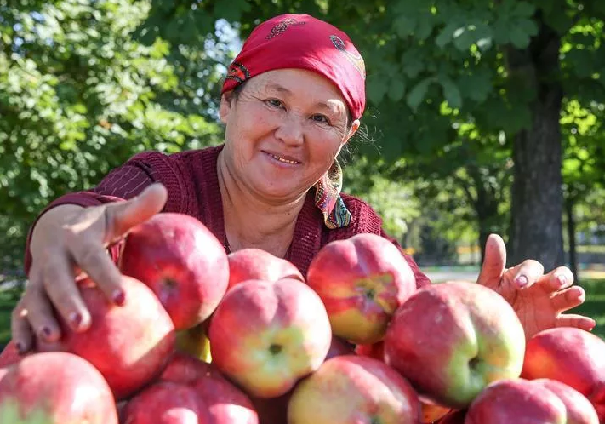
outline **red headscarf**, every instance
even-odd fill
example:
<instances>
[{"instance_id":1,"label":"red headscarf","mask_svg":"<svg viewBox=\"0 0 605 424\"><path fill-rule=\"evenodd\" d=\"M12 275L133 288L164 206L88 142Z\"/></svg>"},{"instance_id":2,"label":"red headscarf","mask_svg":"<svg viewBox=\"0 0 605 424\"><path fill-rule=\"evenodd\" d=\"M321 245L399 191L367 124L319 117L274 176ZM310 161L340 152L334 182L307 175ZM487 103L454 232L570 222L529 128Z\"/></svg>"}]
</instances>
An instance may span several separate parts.
<instances>
[{"instance_id":1,"label":"red headscarf","mask_svg":"<svg viewBox=\"0 0 605 424\"><path fill-rule=\"evenodd\" d=\"M271 70L287 68L300 68L316 72L330 80L338 88L345 100L354 120L360 118L365 108L365 67L362 57L346 34L330 24L306 14L283 14L266 21L257 26L244 43L241 51L230 66L221 93L232 89L247 79Z\"/></svg>"}]
</instances>

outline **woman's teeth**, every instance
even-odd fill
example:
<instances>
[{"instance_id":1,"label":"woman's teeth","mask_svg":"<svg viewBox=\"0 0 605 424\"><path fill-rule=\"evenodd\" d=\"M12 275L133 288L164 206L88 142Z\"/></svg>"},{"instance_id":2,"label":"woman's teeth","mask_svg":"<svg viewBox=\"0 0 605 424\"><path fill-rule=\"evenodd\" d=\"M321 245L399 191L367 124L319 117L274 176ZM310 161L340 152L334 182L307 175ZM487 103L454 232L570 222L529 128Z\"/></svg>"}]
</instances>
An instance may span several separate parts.
<instances>
[{"instance_id":1,"label":"woman's teeth","mask_svg":"<svg viewBox=\"0 0 605 424\"><path fill-rule=\"evenodd\" d=\"M281 157L271 154L269 155L271 156L277 160L284 163L292 164L296 164L298 163L297 161L293 161L285 159Z\"/></svg>"}]
</instances>

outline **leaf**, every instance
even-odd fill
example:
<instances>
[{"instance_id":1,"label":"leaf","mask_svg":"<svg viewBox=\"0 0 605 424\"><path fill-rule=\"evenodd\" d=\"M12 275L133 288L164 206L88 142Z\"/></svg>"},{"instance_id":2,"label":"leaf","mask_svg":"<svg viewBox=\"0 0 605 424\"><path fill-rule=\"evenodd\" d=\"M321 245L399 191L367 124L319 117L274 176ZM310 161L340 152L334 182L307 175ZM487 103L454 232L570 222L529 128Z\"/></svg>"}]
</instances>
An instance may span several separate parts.
<instances>
[{"instance_id":1,"label":"leaf","mask_svg":"<svg viewBox=\"0 0 605 424\"><path fill-rule=\"evenodd\" d=\"M424 99L426 95L429 85L434 81L434 77L429 77L424 79L414 86L410 91L407 96L407 104L413 111L417 111L419 106Z\"/></svg>"},{"instance_id":2,"label":"leaf","mask_svg":"<svg viewBox=\"0 0 605 424\"><path fill-rule=\"evenodd\" d=\"M386 79L379 75L373 75L368 79L367 88L367 94L370 101L375 104L379 104L381 102L389 87Z\"/></svg>"},{"instance_id":3,"label":"leaf","mask_svg":"<svg viewBox=\"0 0 605 424\"><path fill-rule=\"evenodd\" d=\"M411 79L415 78L425 69L425 65L422 60L422 57L420 57L419 52L415 50L411 50L404 53L401 60L403 72Z\"/></svg>"},{"instance_id":4,"label":"leaf","mask_svg":"<svg viewBox=\"0 0 605 424\"><path fill-rule=\"evenodd\" d=\"M399 78L393 78L391 81L390 88L388 92L389 98L395 102L400 101L403 96L405 89L405 84L403 80Z\"/></svg>"},{"instance_id":5,"label":"leaf","mask_svg":"<svg viewBox=\"0 0 605 424\"><path fill-rule=\"evenodd\" d=\"M536 9L535 5L528 2L522 1L518 1L515 5L514 10L514 14L519 17L531 17L534 13Z\"/></svg>"},{"instance_id":6,"label":"leaf","mask_svg":"<svg viewBox=\"0 0 605 424\"><path fill-rule=\"evenodd\" d=\"M460 108L462 105L462 100L459 88L449 77L442 77L438 79L443 89L443 94L447 101L449 106L453 108Z\"/></svg>"},{"instance_id":7,"label":"leaf","mask_svg":"<svg viewBox=\"0 0 605 424\"><path fill-rule=\"evenodd\" d=\"M394 29L396 33L399 37L404 38L408 37L413 34L416 27L416 21L406 15L401 15L393 22Z\"/></svg>"},{"instance_id":8,"label":"leaf","mask_svg":"<svg viewBox=\"0 0 605 424\"><path fill-rule=\"evenodd\" d=\"M441 30L435 39L435 42L437 46L442 48L452 41L454 33L461 25L457 22L450 22Z\"/></svg>"}]
</instances>

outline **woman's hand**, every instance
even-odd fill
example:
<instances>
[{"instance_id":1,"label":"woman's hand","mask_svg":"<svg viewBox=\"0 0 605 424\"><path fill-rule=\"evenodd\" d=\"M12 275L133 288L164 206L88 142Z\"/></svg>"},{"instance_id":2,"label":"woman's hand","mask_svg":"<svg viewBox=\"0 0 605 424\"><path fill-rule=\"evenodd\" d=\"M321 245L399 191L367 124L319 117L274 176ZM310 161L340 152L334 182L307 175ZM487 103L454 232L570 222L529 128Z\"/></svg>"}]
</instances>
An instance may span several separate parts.
<instances>
[{"instance_id":1,"label":"woman's hand","mask_svg":"<svg viewBox=\"0 0 605 424\"><path fill-rule=\"evenodd\" d=\"M108 254L107 247L121 238L130 228L143 222L162 210L167 198L166 188L159 184L154 184L141 193L138 197L125 201L86 208L75 205L60 205L46 212L38 221L33 231L30 246L32 262L25 291L12 316L12 338L21 353L29 351L34 344L34 335L50 342L58 340L60 336L60 329L53 312L59 313L76 331L86 330L90 325L90 315L80 295L75 281L78 274L84 271L115 304L122 305L125 299L120 283L121 277L119 270Z\"/></svg>"},{"instance_id":2,"label":"woman's hand","mask_svg":"<svg viewBox=\"0 0 605 424\"><path fill-rule=\"evenodd\" d=\"M574 314L563 313L585 302L585 293L583 288L579 286L573 286L573 273L566 267L562 266L544 275L544 268L538 261L528 260L511 268L505 270L506 254L504 241L497 235L493 234L488 237L483 265L477 282L496 291L504 297L513 307L521 321L528 339L537 333L545 329L557 327L574 327L590 331L596 324L592 318Z\"/></svg>"}]
</instances>

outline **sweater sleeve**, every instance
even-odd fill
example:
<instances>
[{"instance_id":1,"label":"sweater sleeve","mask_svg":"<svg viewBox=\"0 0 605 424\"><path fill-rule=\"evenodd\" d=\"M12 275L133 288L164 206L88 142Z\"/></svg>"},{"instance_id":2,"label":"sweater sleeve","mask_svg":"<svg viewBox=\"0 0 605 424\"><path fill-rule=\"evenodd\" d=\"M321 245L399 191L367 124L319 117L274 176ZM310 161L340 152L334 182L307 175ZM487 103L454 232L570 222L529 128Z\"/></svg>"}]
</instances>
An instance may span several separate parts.
<instances>
[{"instance_id":1,"label":"sweater sleeve","mask_svg":"<svg viewBox=\"0 0 605 424\"><path fill-rule=\"evenodd\" d=\"M48 211L60 205L71 204L87 207L122 201L133 198L139 194L147 187L156 182L162 182L168 189L168 199L165 209L180 210L179 202L180 196L178 180L178 175L172 170L167 155L155 152L151 153L144 153L136 155L123 165L113 170L95 187L90 190L66 194L54 200L44 208L31 225L27 235L24 266L26 275L29 275L32 260L30 246L33 229L42 215ZM112 258L116 259L119 246L111 246L110 251Z\"/></svg>"}]
</instances>

